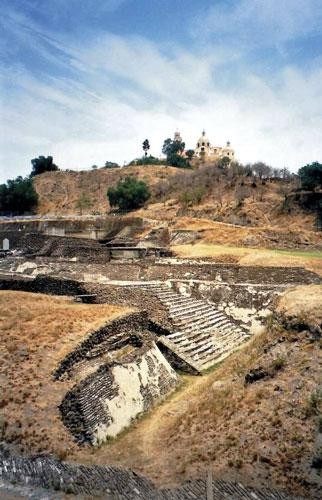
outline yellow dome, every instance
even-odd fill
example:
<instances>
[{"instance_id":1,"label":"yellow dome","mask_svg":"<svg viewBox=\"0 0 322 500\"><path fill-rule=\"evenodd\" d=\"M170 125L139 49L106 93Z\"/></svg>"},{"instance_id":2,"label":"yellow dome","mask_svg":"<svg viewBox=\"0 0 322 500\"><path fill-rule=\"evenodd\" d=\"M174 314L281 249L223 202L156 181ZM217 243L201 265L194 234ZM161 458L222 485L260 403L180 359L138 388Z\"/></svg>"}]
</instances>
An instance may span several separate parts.
<instances>
[{"instance_id":1,"label":"yellow dome","mask_svg":"<svg viewBox=\"0 0 322 500\"><path fill-rule=\"evenodd\" d=\"M205 131L203 131L202 134L203 135L199 138L197 143L198 147L205 146L210 146L210 142L206 135Z\"/></svg>"}]
</instances>

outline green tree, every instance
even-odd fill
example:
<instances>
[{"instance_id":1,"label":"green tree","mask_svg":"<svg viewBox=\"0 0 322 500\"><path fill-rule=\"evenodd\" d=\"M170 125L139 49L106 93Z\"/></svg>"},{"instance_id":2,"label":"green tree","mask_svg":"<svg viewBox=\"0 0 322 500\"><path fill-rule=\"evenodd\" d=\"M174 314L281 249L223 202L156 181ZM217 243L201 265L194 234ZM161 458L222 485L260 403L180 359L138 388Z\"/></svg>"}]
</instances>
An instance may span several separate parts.
<instances>
[{"instance_id":1,"label":"green tree","mask_svg":"<svg viewBox=\"0 0 322 500\"><path fill-rule=\"evenodd\" d=\"M165 154L167 158L167 164L173 166L183 168L189 168L190 165L187 159L182 156L185 148L185 143L181 141L174 141L169 138L164 141L162 149L163 154Z\"/></svg>"},{"instance_id":2,"label":"green tree","mask_svg":"<svg viewBox=\"0 0 322 500\"><path fill-rule=\"evenodd\" d=\"M149 140L147 139L145 139L142 145L143 150L144 152L144 156L147 157L148 151L150 148Z\"/></svg>"},{"instance_id":3,"label":"green tree","mask_svg":"<svg viewBox=\"0 0 322 500\"><path fill-rule=\"evenodd\" d=\"M194 150L190 149L186 151L186 155L189 161L191 161L195 153Z\"/></svg>"},{"instance_id":4,"label":"green tree","mask_svg":"<svg viewBox=\"0 0 322 500\"><path fill-rule=\"evenodd\" d=\"M78 209L79 209L80 215L82 215L84 210L91 208L93 206L93 202L86 194L82 194L76 201L75 207Z\"/></svg>"},{"instance_id":5,"label":"green tree","mask_svg":"<svg viewBox=\"0 0 322 500\"><path fill-rule=\"evenodd\" d=\"M322 187L322 164L317 162L313 162L313 163L305 165L305 166L299 169L298 174L300 178L302 187L304 189L310 190L321 189Z\"/></svg>"},{"instance_id":6,"label":"green tree","mask_svg":"<svg viewBox=\"0 0 322 500\"><path fill-rule=\"evenodd\" d=\"M139 180L133 176L127 176L119 181L116 187L112 187L108 189L107 194L111 207L119 207L120 210L130 210L138 208L143 206L146 201L150 198L150 193L148 185L143 181Z\"/></svg>"},{"instance_id":7,"label":"green tree","mask_svg":"<svg viewBox=\"0 0 322 500\"><path fill-rule=\"evenodd\" d=\"M105 168L119 168L119 165L116 163L108 161L106 161L105 164Z\"/></svg>"},{"instance_id":8,"label":"green tree","mask_svg":"<svg viewBox=\"0 0 322 500\"><path fill-rule=\"evenodd\" d=\"M229 166L230 162L231 161L229 157L225 156L221 158L218 163L218 167L221 168L227 168L225 167Z\"/></svg>"},{"instance_id":9,"label":"green tree","mask_svg":"<svg viewBox=\"0 0 322 500\"><path fill-rule=\"evenodd\" d=\"M34 188L33 183L31 178L23 178L20 176L15 179L8 180L6 184L0 185L0 212L15 214L21 214L34 211L37 206L38 200L38 196Z\"/></svg>"},{"instance_id":10,"label":"green tree","mask_svg":"<svg viewBox=\"0 0 322 500\"><path fill-rule=\"evenodd\" d=\"M32 171L30 175L32 177L43 173L49 171L58 171L59 167L53 163L53 157L51 156L46 157L42 156L38 156L40 157L31 160L32 167Z\"/></svg>"},{"instance_id":11,"label":"green tree","mask_svg":"<svg viewBox=\"0 0 322 500\"><path fill-rule=\"evenodd\" d=\"M181 141L173 141L173 140L169 138L164 141L162 149L163 154L164 154L168 157L172 155L179 154L183 152L185 148L185 143Z\"/></svg>"}]
</instances>

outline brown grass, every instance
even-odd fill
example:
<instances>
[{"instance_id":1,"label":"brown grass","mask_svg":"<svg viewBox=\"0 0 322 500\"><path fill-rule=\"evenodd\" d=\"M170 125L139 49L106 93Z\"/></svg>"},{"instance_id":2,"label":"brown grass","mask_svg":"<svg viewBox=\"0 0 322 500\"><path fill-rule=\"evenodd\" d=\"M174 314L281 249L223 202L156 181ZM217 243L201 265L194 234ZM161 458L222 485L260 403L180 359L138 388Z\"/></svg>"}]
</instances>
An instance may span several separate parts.
<instances>
[{"instance_id":1,"label":"brown grass","mask_svg":"<svg viewBox=\"0 0 322 500\"><path fill-rule=\"evenodd\" d=\"M2 430L4 440L20 452L34 452L49 451L59 455L68 453L74 446L71 437L60 421L57 408L69 386L64 382L53 382L52 374L59 361L79 343L87 333L94 331L111 320L129 311L129 309L108 305L86 305L73 302L70 298L58 297L22 292L0 291L0 324L1 334L0 367L1 386L0 393L0 406L3 419Z\"/></svg>"},{"instance_id":2,"label":"brown grass","mask_svg":"<svg viewBox=\"0 0 322 500\"><path fill-rule=\"evenodd\" d=\"M172 250L180 257L185 258L212 258L217 261L225 261L224 256L232 256L235 262L243 266L254 266L291 267L303 267L316 273L322 276L322 252L317 251L309 252L292 250L288 251L279 251L271 249L259 248L250 248L221 245L209 244L201 242L201 243L181 245L172 246Z\"/></svg>"}]
</instances>

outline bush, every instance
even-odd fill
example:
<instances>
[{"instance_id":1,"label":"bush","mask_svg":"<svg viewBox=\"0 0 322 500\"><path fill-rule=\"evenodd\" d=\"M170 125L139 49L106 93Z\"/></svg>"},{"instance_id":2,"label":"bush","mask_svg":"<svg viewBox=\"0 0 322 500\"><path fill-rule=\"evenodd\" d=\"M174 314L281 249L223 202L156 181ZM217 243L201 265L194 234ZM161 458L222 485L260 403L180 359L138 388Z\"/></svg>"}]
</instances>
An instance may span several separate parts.
<instances>
[{"instance_id":1,"label":"bush","mask_svg":"<svg viewBox=\"0 0 322 500\"><path fill-rule=\"evenodd\" d=\"M0 212L13 214L17 214L17 215L32 211L36 208L38 201L38 196L33 186L32 178L23 178L20 176L13 180L8 180L6 184L0 185Z\"/></svg>"},{"instance_id":2,"label":"bush","mask_svg":"<svg viewBox=\"0 0 322 500\"><path fill-rule=\"evenodd\" d=\"M132 176L127 176L122 180L120 180L115 188L112 187L108 189L107 194L111 207L116 207L118 206L120 210L130 210L138 208L143 206L146 201L150 198L150 193L148 185L144 181L140 181L136 178Z\"/></svg>"},{"instance_id":3,"label":"bush","mask_svg":"<svg viewBox=\"0 0 322 500\"><path fill-rule=\"evenodd\" d=\"M319 162L314 162L303 167L299 169L298 174L300 178L302 187L304 189L311 190L318 189L322 188L322 164L318 163Z\"/></svg>"},{"instance_id":4,"label":"bush","mask_svg":"<svg viewBox=\"0 0 322 500\"><path fill-rule=\"evenodd\" d=\"M139 165L164 165L166 164L165 160L161 160L157 158L150 155L151 156L144 156L144 157L133 160L128 164L128 166Z\"/></svg>"},{"instance_id":5,"label":"bush","mask_svg":"<svg viewBox=\"0 0 322 500\"><path fill-rule=\"evenodd\" d=\"M167 164L173 166L173 167L184 168L191 168L189 161L185 158L178 154L174 153L167 156Z\"/></svg>"},{"instance_id":6,"label":"bush","mask_svg":"<svg viewBox=\"0 0 322 500\"><path fill-rule=\"evenodd\" d=\"M108 161L106 161L104 167L102 168L120 168L120 166L116 163Z\"/></svg>"}]
</instances>

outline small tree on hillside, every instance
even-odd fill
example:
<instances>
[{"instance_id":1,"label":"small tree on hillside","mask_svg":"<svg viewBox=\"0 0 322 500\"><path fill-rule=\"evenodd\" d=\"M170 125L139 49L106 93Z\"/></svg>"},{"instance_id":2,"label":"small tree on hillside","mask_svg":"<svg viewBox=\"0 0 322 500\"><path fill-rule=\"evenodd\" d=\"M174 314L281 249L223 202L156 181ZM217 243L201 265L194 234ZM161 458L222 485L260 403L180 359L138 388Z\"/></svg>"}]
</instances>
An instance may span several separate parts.
<instances>
[{"instance_id":1,"label":"small tree on hillside","mask_svg":"<svg viewBox=\"0 0 322 500\"><path fill-rule=\"evenodd\" d=\"M150 197L150 193L148 185L143 181L139 180L133 176L127 176L119 181L116 187L112 187L108 189L107 194L111 207L119 207L120 210L130 210L142 207L145 203Z\"/></svg>"},{"instance_id":2,"label":"small tree on hillside","mask_svg":"<svg viewBox=\"0 0 322 500\"><path fill-rule=\"evenodd\" d=\"M322 188L322 164L318 163L319 162L314 162L303 167L299 169L298 174L300 178L302 187L304 189L313 190Z\"/></svg>"},{"instance_id":3,"label":"small tree on hillside","mask_svg":"<svg viewBox=\"0 0 322 500\"><path fill-rule=\"evenodd\" d=\"M185 148L185 143L181 141L175 141L169 138L164 141L162 149L163 154L165 154L167 158L167 164L173 166L178 167L185 168L189 167L189 163L187 159L182 156Z\"/></svg>"},{"instance_id":4,"label":"small tree on hillside","mask_svg":"<svg viewBox=\"0 0 322 500\"><path fill-rule=\"evenodd\" d=\"M75 205L78 210L79 208L80 215L83 215L83 210L85 210L90 208L93 206L93 202L87 195L83 194L76 200L76 204Z\"/></svg>"},{"instance_id":5,"label":"small tree on hillside","mask_svg":"<svg viewBox=\"0 0 322 500\"><path fill-rule=\"evenodd\" d=\"M31 177L42 174L42 173L50 171L58 171L59 167L53 163L53 157L51 156L46 157L42 156L38 156L40 157L31 160L32 167L32 171L30 175Z\"/></svg>"},{"instance_id":6,"label":"small tree on hillside","mask_svg":"<svg viewBox=\"0 0 322 500\"><path fill-rule=\"evenodd\" d=\"M120 168L120 167L117 163L108 161L106 161L104 166L106 167L104 168Z\"/></svg>"},{"instance_id":7,"label":"small tree on hillside","mask_svg":"<svg viewBox=\"0 0 322 500\"><path fill-rule=\"evenodd\" d=\"M149 140L147 139L145 139L142 146L144 152L144 156L146 157L150 148Z\"/></svg>"},{"instance_id":8,"label":"small tree on hillside","mask_svg":"<svg viewBox=\"0 0 322 500\"><path fill-rule=\"evenodd\" d=\"M190 149L186 151L186 155L189 161L191 161L195 153L194 150Z\"/></svg>"}]
</instances>

